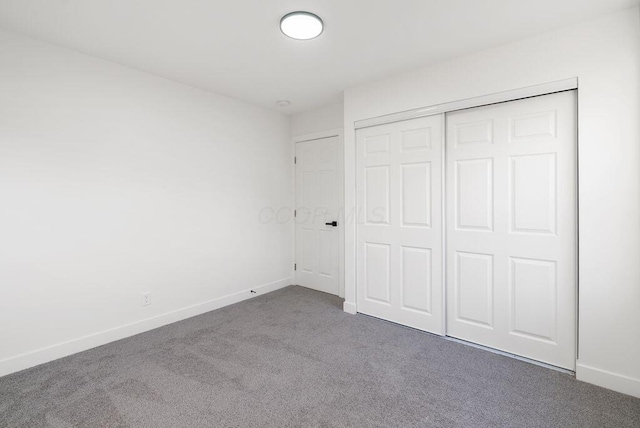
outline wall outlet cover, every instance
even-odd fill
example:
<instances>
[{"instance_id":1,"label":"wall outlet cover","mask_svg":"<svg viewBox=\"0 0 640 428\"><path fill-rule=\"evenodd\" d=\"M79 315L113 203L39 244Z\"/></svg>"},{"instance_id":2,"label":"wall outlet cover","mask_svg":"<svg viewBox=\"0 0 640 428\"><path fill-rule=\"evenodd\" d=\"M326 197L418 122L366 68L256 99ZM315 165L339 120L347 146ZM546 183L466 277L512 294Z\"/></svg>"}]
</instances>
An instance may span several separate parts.
<instances>
[{"instance_id":1,"label":"wall outlet cover","mask_svg":"<svg viewBox=\"0 0 640 428\"><path fill-rule=\"evenodd\" d=\"M142 293L142 306L146 306L151 304L151 292L146 292Z\"/></svg>"}]
</instances>

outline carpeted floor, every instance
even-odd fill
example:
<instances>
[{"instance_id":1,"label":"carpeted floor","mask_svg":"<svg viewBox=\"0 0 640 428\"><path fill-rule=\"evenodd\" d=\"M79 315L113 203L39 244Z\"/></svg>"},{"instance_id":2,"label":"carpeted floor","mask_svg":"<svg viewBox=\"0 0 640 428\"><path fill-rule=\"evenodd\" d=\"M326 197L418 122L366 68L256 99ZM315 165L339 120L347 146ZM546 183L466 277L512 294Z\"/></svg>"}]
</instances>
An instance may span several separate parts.
<instances>
[{"instance_id":1,"label":"carpeted floor","mask_svg":"<svg viewBox=\"0 0 640 428\"><path fill-rule=\"evenodd\" d=\"M571 376L361 315L352 316L342 312L339 298L298 287L289 287L282 290L8 376L0 378L0 427L331 427L336 426L371 427L640 427L640 400L574 380Z\"/></svg>"}]
</instances>

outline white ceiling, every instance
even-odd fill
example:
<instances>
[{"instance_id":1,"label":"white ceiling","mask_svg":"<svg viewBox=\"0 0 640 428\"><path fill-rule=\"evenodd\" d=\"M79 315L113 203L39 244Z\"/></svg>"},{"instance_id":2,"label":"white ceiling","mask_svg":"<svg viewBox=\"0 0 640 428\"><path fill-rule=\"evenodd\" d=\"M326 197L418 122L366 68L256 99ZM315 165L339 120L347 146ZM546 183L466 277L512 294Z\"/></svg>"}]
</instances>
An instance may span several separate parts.
<instances>
[{"instance_id":1,"label":"white ceiling","mask_svg":"<svg viewBox=\"0 0 640 428\"><path fill-rule=\"evenodd\" d=\"M339 101L345 88L438 61L502 44L556 28L591 17L637 5L639 0L0 0L0 26L11 30L200 88L273 109L277 100L291 99L292 105L280 111L295 113ZM280 16L295 10L306 10L318 14L325 22L325 31L319 38L309 41L296 41L282 35L278 27Z\"/></svg>"}]
</instances>

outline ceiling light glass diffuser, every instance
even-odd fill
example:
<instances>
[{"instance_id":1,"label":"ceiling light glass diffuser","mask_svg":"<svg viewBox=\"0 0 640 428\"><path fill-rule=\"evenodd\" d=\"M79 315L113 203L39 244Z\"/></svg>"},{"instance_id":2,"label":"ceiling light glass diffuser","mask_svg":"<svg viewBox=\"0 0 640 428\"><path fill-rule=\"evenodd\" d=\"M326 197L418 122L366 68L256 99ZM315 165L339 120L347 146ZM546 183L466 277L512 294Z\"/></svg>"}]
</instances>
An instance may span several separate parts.
<instances>
[{"instance_id":1,"label":"ceiling light glass diffuser","mask_svg":"<svg viewBox=\"0 0 640 428\"><path fill-rule=\"evenodd\" d=\"M289 37L298 40L308 40L318 37L323 31L323 21L316 15L309 12L297 11L284 15L280 22L280 27L282 32Z\"/></svg>"}]
</instances>

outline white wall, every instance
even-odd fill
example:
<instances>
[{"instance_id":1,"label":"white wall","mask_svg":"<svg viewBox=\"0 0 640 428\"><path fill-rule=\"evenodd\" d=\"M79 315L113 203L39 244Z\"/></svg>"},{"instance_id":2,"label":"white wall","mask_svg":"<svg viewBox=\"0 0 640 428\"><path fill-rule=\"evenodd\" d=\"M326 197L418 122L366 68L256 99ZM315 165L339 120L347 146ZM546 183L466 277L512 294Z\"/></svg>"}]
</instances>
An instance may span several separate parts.
<instances>
[{"instance_id":1,"label":"white wall","mask_svg":"<svg viewBox=\"0 0 640 428\"><path fill-rule=\"evenodd\" d=\"M355 160L354 121L391 113L576 77L579 81L579 264L579 345L578 378L640 397L640 11L635 8L557 31L351 89L345 90L345 207L355 207ZM349 223L346 232L346 249L345 310L355 310L355 224Z\"/></svg>"},{"instance_id":2,"label":"white wall","mask_svg":"<svg viewBox=\"0 0 640 428\"><path fill-rule=\"evenodd\" d=\"M295 137L340 129L343 127L344 115L344 107L342 103L338 103L294 115L291 118L291 135Z\"/></svg>"},{"instance_id":3,"label":"white wall","mask_svg":"<svg viewBox=\"0 0 640 428\"><path fill-rule=\"evenodd\" d=\"M260 208L290 206L292 183L290 119L278 112L262 109L0 30L0 375L250 297L250 289L262 286L258 294L291 283L292 224L259 223ZM152 305L141 307L141 292L152 291Z\"/></svg>"}]
</instances>

